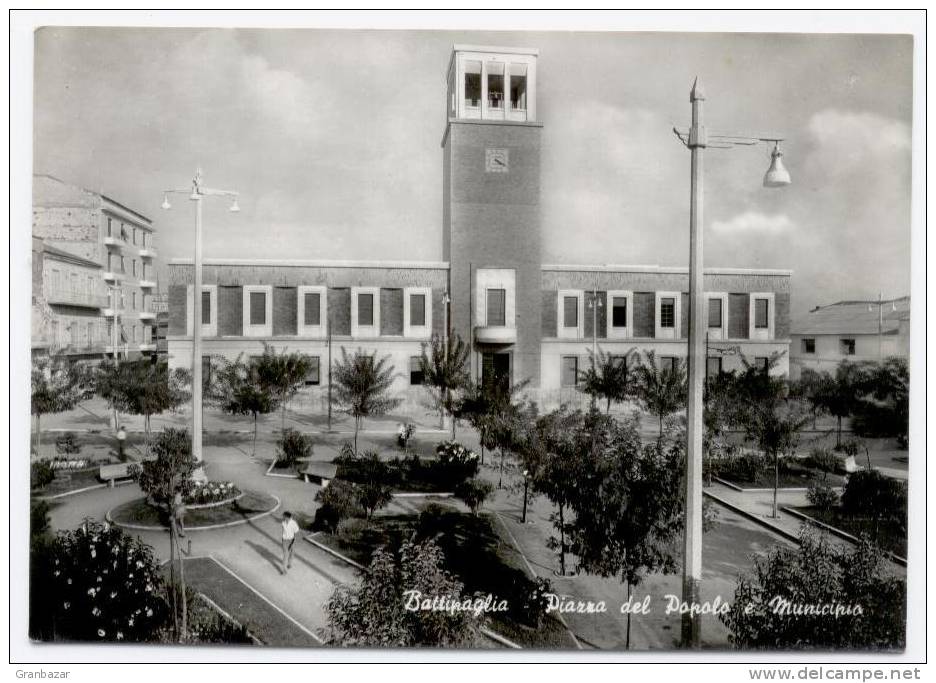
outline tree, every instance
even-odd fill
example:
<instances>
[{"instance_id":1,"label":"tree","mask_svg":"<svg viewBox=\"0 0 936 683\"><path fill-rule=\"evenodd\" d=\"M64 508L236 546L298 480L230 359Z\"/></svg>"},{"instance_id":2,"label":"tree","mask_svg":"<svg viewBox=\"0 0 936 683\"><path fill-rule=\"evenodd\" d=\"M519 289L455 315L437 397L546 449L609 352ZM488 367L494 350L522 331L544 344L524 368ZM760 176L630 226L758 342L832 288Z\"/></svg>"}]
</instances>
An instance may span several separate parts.
<instances>
[{"instance_id":1,"label":"tree","mask_svg":"<svg viewBox=\"0 0 936 683\"><path fill-rule=\"evenodd\" d=\"M461 410L470 423L478 431L481 448L481 461L483 465L484 449L498 449L500 453L500 477L498 488L502 487L506 452L518 449L529 421L535 416L535 407L523 398L522 393L529 381L512 384L500 381L486 381L479 384L469 384L466 388Z\"/></svg>"},{"instance_id":2,"label":"tree","mask_svg":"<svg viewBox=\"0 0 936 683\"><path fill-rule=\"evenodd\" d=\"M397 554L386 548L376 550L369 566L363 571L360 584L356 586L339 585L325 606L333 643L348 646L381 647L464 647L476 644L480 619L470 611L420 609L420 600L444 599L452 604L459 604L468 597L463 594L463 584L444 568L444 553L434 541L429 540L421 543L403 542Z\"/></svg>"},{"instance_id":3,"label":"tree","mask_svg":"<svg viewBox=\"0 0 936 683\"><path fill-rule=\"evenodd\" d=\"M360 508L360 504L357 487L354 483L335 478L325 487L319 490L314 499L322 504L316 512L316 527L320 524L324 526L333 533L337 530L341 521L354 515Z\"/></svg>"},{"instance_id":4,"label":"tree","mask_svg":"<svg viewBox=\"0 0 936 683\"><path fill-rule=\"evenodd\" d=\"M467 361L470 347L457 335L453 335L444 340L437 336L433 336L428 347L424 346L420 358L420 368L423 374L423 383L431 393L440 415L440 430L444 427L444 413L448 411L452 418L453 440L455 436L455 425L454 406L456 399L455 393L467 385L468 379Z\"/></svg>"},{"instance_id":5,"label":"tree","mask_svg":"<svg viewBox=\"0 0 936 683\"><path fill-rule=\"evenodd\" d=\"M93 381L79 366L55 359L34 361L31 370L31 414L36 417L36 450L37 454L41 445L41 419L43 415L63 412L74 409L80 402L91 397L93 390Z\"/></svg>"},{"instance_id":6,"label":"tree","mask_svg":"<svg viewBox=\"0 0 936 683\"><path fill-rule=\"evenodd\" d=\"M123 363L117 376L125 378L119 390L123 395L120 400L126 413L144 416L144 429L147 448L151 443L151 419L152 415L175 410L191 399L191 395L187 388L191 380L190 372L182 368L170 370L166 361L160 361L155 364L146 359Z\"/></svg>"},{"instance_id":7,"label":"tree","mask_svg":"<svg viewBox=\"0 0 936 683\"><path fill-rule=\"evenodd\" d=\"M234 415L250 415L253 419L253 436L252 455L256 455L256 449L259 415L272 413L278 406L277 398L266 383L260 381L257 361L243 362L240 355L233 361L221 357L218 368L214 374L214 379L208 399L227 413Z\"/></svg>"},{"instance_id":8,"label":"tree","mask_svg":"<svg viewBox=\"0 0 936 683\"><path fill-rule=\"evenodd\" d=\"M812 648L826 650L853 649L867 650L902 649L905 642L906 582L887 571L884 553L864 539L856 547L832 545L825 536L818 536L804 529L797 547L776 546L764 557L755 558L754 572L740 577L729 612L719 617L728 626L731 645L741 649L761 649ZM821 610L827 606L843 608L844 613L832 614Z\"/></svg>"},{"instance_id":9,"label":"tree","mask_svg":"<svg viewBox=\"0 0 936 683\"><path fill-rule=\"evenodd\" d=\"M187 430L167 428L157 436L152 449L155 458L143 461L136 471L136 479L142 491L150 496L154 503L167 511L169 516L170 546L170 586L172 598L172 612L174 624L179 613L176 603L177 598L181 597L181 629L177 629L180 640L186 637L187 604L182 559L178 550L177 507L177 495L183 499L192 492L193 484L192 475L198 464L191 451L191 440ZM176 591L175 565L178 557L179 563L181 590Z\"/></svg>"},{"instance_id":10,"label":"tree","mask_svg":"<svg viewBox=\"0 0 936 683\"><path fill-rule=\"evenodd\" d=\"M821 379L813 395L814 406L836 418L837 422L836 443L836 450L840 450L842 445L842 427L843 419L852 415L861 405L861 398L867 385L867 366L863 364L852 363L844 359L837 367L834 376L826 372L822 373Z\"/></svg>"},{"instance_id":11,"label":"tree","mask_svg":"<svg viewBox=\"0 0 936 683\"><path fill-rule=\"evenodd\" d=\"M358 435L363 419L370 416L384 414L395 408L401 403L401 399L391 397L389 393L394 379L394 367L389 363L390 355L377 360L374 355L369 354L360 349L350 356L342 346L340 360L336 361L332 371L332 380L334 384L333 400L339 408L354 417L354 452L357 453Z\"/></svg>"},{"instance_id":12,"label":"tree","mask_svg":"<svg viewBox=\"0 0 936 683\"><path fill-rule=\"evenodd\" d=\"M50 544L48 558L42 565L41 585L46 597L45 611L31 615L31 633L44 639L59 639L83 641L114 641L143 642L151 640L164 623L167 609L161 594L162 582L160 568L150 546L115 527L87 520L78 529L62 533Z\"/></svg>"},{"instance_id":13,"label":"tree","mask_svg":"<svg viewBox=\"0 0 936 683\"><path fill-rule=\"evenodd\" d=\"M893 416L893 431L902 447L906 448L908 444L909 416L909 370L906 358L896 357L888 357L881 362L873 366L868 373L866 385L871 397L886 404L889 408L889 415Z\"/></svg>"},{"instance_id":14,"label":"tree","mask_svg":"<svg viewBox=\"0 0 936 683\"><path fill-rule=\"evenodd\" d=\"M301 460L310 458L313 453L313 441L311 436L303 434L296 430L290 428L285 430L281 436L277 441L277 445L279 452L279 460L283 462L290 467L294 467Z\"/></svg>"},{"instance_id":15,"label":"tree","mask_svg":"<svg viewBox=\"0 0 936 683\"><path fill-rule=\"evenodd\" d=\"M676 441L666 447L661 440L647 445L642 444L635 423L621 424L594 411L586 417L584 427L576 436L580 461L578 481L571 504L575 514L575 520L570 524L572 547L586 570L604 576L618 576L625 583L627 599L646 573L655 571L672 572L676 570L675 549L684 516L681 477L684 448L682 442ZM630 614L628 614L626 648L630 643Z\"/></svg>"},{"instance_id":16,"label":"tree","mask_svg":"<svg viewBox=\"0 0 936 683\"><path fill-rule=\"evenodd\" d=\"M358 499L365 512L365 518L370 519L376 510L388 504L392 498L391 490L387 482L389 473L387 464L381 461L376 451L365 452L359 464L359 472L360 480L356 488Z\"/></svg>"},{"instance_id":17,"label":"tree","mask_svg":"<svg viewBox=\"0 0 936 683\"><path fill-rule=\"evenodd\" d=\"M484 502L488 499L493 492L493 486L489 481L478 478L471 478L459 483L455 488L454 495L465 503L473 515L477 515Z\"/></svg>"},{"instance_id":18,"label":"tree","mask_svg":"<svg viewBox=\"0 0 936 683\"><path fill-rule=\"evenodd\" d=\"M630 382L633 378L633 373L629 372L628 359L635 350L630 348L623 357L608 355L599 347L596 355L589 349L590 364L587 370L580 372L579 383L579 388L595 400L602 399L606 400L606 413L610 413L611 402L619 402L625 400L631 392Z\"/></svg>"},{"instance_id":19,"label":"tree","mask_svg":"<svg viewBox=\"0 0 936 683\"><path fill-rule=\"evenodd\" d=\"M635 394L644 410L659 418L659 441L663 438L665 417L684 408L687 397L687 378L685 361L679 358L674 358L671 366L667 365L657 365L654 351L644 351L644 357L634 370L635 377L634 386Z\"/></svg>"},{"instance_id":20,"label":"tree","mask_svg":"<svg viewBox=\"0 0 936 683\"><path fill-rule=\"evenodd\" d=\"M265 343L263 354L254 360L257 375L257 379L263 390L276 397L276 401L282 410L282 419L281 429L285 431L285 421L287 404L291 397L295 395L304 384L306 378L313 367L312 360L309 355L296 352L290 353L285 349L278 353L271 345Z\"/></svg>"},{"instance_id":21,"label":"tree","mask_svg":"<svg viewBox=\"0 0 936 683\"><path fill-rule=\"evenodd\" d=\"M557 508L556 513L551 516L551 521L559 536L558 542L552 537L549 542L551 549L557 549L559 553L560 575L566 576L567 535L569 531L566 514L576 496L575 488L578 484L582 460L579 456L585 427L585 418L581 412L570 413L561 408L537 419L532 423L521 445L520 452L523 463L534 490L545 495Z\"/></svg>"},{"instance_id":22,"label":"tree","mask_svg":"<svg viewBox=\"0 0 936 683\"><path fill-rule=\"evenodd\" d=\"M745 432L747 439L754 442L767 458L773 461L774 469L773 516L778 517L779 462L780 456L792 454L798 444L800 431L810 421L811 417L803 402L791 396L788 383L785 378L771 375L768 370L775 365L780 356L774 356L769 360L767 370L751 364L742 356L744 368L736 380L734 392L737 411L735 419Z\"/></svg>"}]
</instances>

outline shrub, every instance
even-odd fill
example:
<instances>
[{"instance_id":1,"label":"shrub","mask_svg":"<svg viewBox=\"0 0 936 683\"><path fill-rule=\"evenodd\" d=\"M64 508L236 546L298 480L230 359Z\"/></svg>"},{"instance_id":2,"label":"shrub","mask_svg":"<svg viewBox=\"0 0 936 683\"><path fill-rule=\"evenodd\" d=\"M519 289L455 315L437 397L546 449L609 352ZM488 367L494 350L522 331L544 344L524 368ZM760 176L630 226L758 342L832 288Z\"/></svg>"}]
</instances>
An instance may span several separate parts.
<instances>
[{"instance_id":1,"label":"shrub","mask_svg":"<svg viewBox=\"0 0 936 683\"><path fill-rule=\"evenodd\" d=\"M833 508L838 504L839 498L838 494L833 488L823 481L817 481L810 486L806 495L808 502L813 506L823 512L827 512Z\"/></svg>"},{"instance_id":2,"label":"shrub","mask_svg":"<svg viewBox=\"0 0 936 683\"><path fill-rule=\"evenodd\" d=\"M278 462L289 467L294 467L299 460L311 457L313 453L313 445L311 436L306 435L293 429L286 429L277 441L278 453Z\"/></svg>"},{"instance_id":3,"label":"shrub","mask_svg":"<svg viewBox=\"0 0 936 683\"><path fill-rule=\"evenodd\" d=\"M357 488L357 499L364 509L366 518L370 518L376 510L388 504L392 497L390 487L387 483L388 473L388 466L380 460L378 454L374 451L367 451L361 461L360 475L361 479Z\"/></svg>"},{"instance_id":4,"label":"shrub","mask_svg":"<svg viewBox=\"0 0 936 683\"><path fill-rule=\"evenodd\" d=\"M30 468L31 482L32 489L40 489L51 483L55 477L54 471L50 464L46 461L37 461L32 463Z\"/></svg>"},{"instance_id":5,"label":"shrub","mask_svg":"<svg viewBox=\"0 0 936 683\"><path fill-rule=\"evenodd\" d=\"M807 467L811 467L827 473L843 472L845 467L843 458L827 448L814 448L803 462Z\"/></svg>"},{"instance_id":6,"label":"shrub","mask_svg":"<svg viewBox=\"0 0 936 683\"><path fill-rule=\"evenodd\" d=\"M368 521L360 518L355 517L346 519L340 521L336 528L335 532L338 536L351 539L362 536L371 526Z\"/></svg>"},{"instance_id":7,"label":"shrub","mask_svg":"<svg viewBox=\"0 0 936 683\"><path fill-rule=\"evenodd\" d=\"M718 464L715 476L723 477L742 482L755 482L758 475L764 467L764 460L761 455L754 453L742 453L729 457L725 458Z\"/></svg>"},{"instance_id":8,"label":"shrub","mask_svg":"<svg viewBox=\"0 0 936 683\"><path fill-rule=\"evenodd\" d=\"M431 538L446 530L446 516L449 512L449 509L437 503L429 503L419 514L417 525L417 530L419 538Z\"/></svg>"},{"instance_id":9,"label":"shrub","mask_svg":"<svg viewBox=\"0 0 936 683\"><path fill-rule=\"evenodd\" d=\"M80 447L77 441L74 433L66 432L56 439L55 444L56 452L60 455L68 457L76 454L80 452Z\"/></svg>"},{"instance_id":10,"label":"shrub","mask_svg":"<svg viewBox=\"0 0 936 683\"><path fill-rule=\"evenodd\" d=\"M203 482L195 480L192 484L191 490L187 491L185 497L185 503L190 505L195 504L208 504L233 499L240 495L240 491L237 486L230 482L223 482L211 481Z\"/></svg>"},{"instance_id":11,"label":"shrub","mask_svg":"<svg viewBox=\"0 0 936 683\"><path fill-rule=\"evenodd\" d=\"M514 616L526 624L535 628L539 627L548 607L549 601L548 594L554 593L550 580L541 577L536 577L522 594L518 607L512 610Z\"/></svg>"},{"instance_id":12,"label":"shrub","mask_svg":"<svg viewBox=\"0 0 936 683\"><path fill-rule=\"evenodd\" d=\"M456 497L463 501L473 514L476 514L493 492L493 485L485 479L473 478L462 482L456 486L454 493Z\"/></svg>"},{"instance_id":13,"label":"shrub","mask_svg":"<svg viewBox=\"0 0 936 683\"><path fill-rule=\"evenodd\" d=\"M841 501L843 510L850 514L880 521L894 521L905 525L907 512L907 483L886 476L875 470L860 470L850 475L844 490Z\"/></svg>"},{"instance_id":14,"label":"shrub","mask_svg":"<svg viewBox=\"0 0 936 683\"><path fill-rule=\"evenodd\" d=\"M44 500L32 500L30 507L30 533L31 537L35 537L45 535L50 528L49 514L50 506L48 502Z\"/></svg>"},{"instance_id":15,"label":"shrub","mask_svg":"<svg viewBox=\"0 0 936 683\"><path fill-rule=\"evenodd\" d=\"M315 500L322 504L316 512L315 520L313 524L314 528L323 528L332 532L336 531L340 523L344 520L355 515L360 510L355 484L339 479L335 479L317 493Z\"/></svg>"},{"instance_id":16,"label":"shrub","mask_svg":"<svg viewBox=\"0 0 936 683\"><path fill-rule=\"evenodd\" d=\"M333 460L334 464L338 464L355 461L357 457L352 444L346 441L339 449L338 454Z\"/></svg>"},{"instance_id":17,"label":"shrub","mask_svg":"<svg viewBox=\"0 0 936 683\"><path fill-rule=\"evenodd\" d=\"M440 483L447 487L453 487L469 478L476 476L479 470L479 459L477 454L455 441L443 441L437 445L436 450L438 457L438 473L437 478Z\"/></svg>"}]
</instances>

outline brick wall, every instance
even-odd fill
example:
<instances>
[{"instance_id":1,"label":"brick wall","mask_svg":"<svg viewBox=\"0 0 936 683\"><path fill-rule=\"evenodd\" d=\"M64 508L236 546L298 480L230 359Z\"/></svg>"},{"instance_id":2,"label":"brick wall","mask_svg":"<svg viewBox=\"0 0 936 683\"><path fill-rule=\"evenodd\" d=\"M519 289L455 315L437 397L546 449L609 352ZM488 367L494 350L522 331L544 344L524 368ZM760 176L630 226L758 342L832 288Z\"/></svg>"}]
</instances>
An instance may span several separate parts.
<instances>
[{"instance_id":1,"label":"brick wall","mask_svg":"<svg viewBox=\"0 0 936 683\"><path fill-rule=\"evenodd\" d=\"M351 292L350 288L329 288L327 296L328 312L328 325L332 335L340 336L351 334Z\"/></svg>"},{"instance_id":2,"label":"brick wall","mask_svg":"<svg viewBox=\"0 0 936 683\"><path fill-rule=\"evenodd\" d=\"M729 338L738 339L747 339L749 336L749 294L745 293L729 293L729 300L728 322L729 326Z\"/></svg>"},{"instance_id":3,"label":"brick wall","mask_svg":"<svg viewBox=\"0 0 936 683\"><path fill-rule=\"evenodd\" d=\"M634 308L633 318L634 328L634 336L640 338L653 338L655 335L655 296L654 292L634 292L633 298Z\"/></svg>"},{"instance_id":4,"label":"brick wall","mask_svg":"<svg viewBox=\"0 0 936 683\"><path fill-rule=\"evenodd\" d=\"M186 335L187 287L186 285L170 285L168 288L168 308L169 322L168 335Z\"/></svg>"},{"instance_id":5,"label":"brick wall","mask_svg":"<svg viewBox=\"0 0 936 683\"><path fill-rule=\"evenodd\" d=\"M403 290L396 288L382 288L380 291L380 335L403 335Z\"/></svg>"},{"instance_id":6,"label":"brick wall","mask_svg":"<svg viewBox=\"0 0 936 683\"><path fill-rule=\"evenodd\" d=\"M243 332L243 288L239 286L219 286L217 292L218 315L217 320L218 324L217 328L219 336L241 336Z\"/></svg>"},{"instance_id":7,"label":"brick wall","mask_svg":"<svg viewBox=\"0 0 936 683\"><path fill-rule=\"evenodd\" d=\"M791 334L790 317L790 312L791 300L790 293L786 292L780 292L775 294L775 324L774 337L777 339L789 339Z\"/></svg>"},{"instance_id":8,"label":"brick wall","mask_svg":"<svg viewBox=\"0 0 936 683\"><path fill-rule=\"evenodd\" d=\"M296 287L273 287L272 317L272 331L274 336L283 335L294 335L298 334L297 323L298 308L297 291Z\"/></svg>"},{"instance_id":9,"label":"brick wall","mask_svg":"<svg viewBox=\"0 0 936 683\"><path fill-rule=\"evenodd\" d=\"M557 296L555 291L548 291L544 290L542 293L542 333L543 337L558 337L558 323Z\"/></svg>"}]
</instances>

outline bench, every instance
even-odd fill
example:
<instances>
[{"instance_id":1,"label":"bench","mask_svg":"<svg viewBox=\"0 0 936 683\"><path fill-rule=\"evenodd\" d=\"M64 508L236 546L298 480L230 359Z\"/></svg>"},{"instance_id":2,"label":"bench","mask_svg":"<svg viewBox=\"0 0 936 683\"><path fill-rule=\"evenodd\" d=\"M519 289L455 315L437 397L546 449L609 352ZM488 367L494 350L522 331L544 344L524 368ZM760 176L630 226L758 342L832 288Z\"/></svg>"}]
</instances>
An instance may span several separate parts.
<instances>
[{"instance_id":1,"label":"bench","mask_svg":"<svg viewBox=\"0 0 936 683\"><path fill-rule=\"evenodd\" d=\"M306 482L313 480L312 483L318 483L323 487L327 487L330 481L335 478L337 471L337 467L334 463L326 462L317 461L309 463L303 474Z\"/></svg>"},{"instance_id":2,"label":"bench","mask_svg":"<svg viewBox=\"0 0 936 683\"><path fill-rule=\"evenodd\" d=\"M104 465L100 467L98 477L101 480L108 483L112 488L115 484L116 480L121 480L133 478L133 469L134 465L131 463L120 463L118 464Z\"/></svg>"}]
</instances>

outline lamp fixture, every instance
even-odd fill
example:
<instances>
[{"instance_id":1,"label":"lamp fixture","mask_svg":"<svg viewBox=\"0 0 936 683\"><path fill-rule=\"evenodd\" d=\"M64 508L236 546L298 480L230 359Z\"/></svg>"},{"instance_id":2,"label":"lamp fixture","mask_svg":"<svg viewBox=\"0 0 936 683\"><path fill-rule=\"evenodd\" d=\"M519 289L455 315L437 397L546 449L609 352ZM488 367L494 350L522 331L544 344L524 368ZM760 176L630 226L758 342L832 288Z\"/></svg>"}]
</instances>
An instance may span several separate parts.
<instances>
[{"instance_id":1,"label":"lamp fixture","mask_svg":"<svg viewBox=\"0 0 936 683\"><path fill-rule=\"evenodd\" d=\"M164 199L160 207L164 210L169 210L171 209L171 205L168 199L168 193L164 193Z\"/></svg>"},{"instance_id":2,"label":"lamp fixture","mask_svg":"<svg viewBox=\"0 0 936 683\"><path fill-rule=\"evenodd\" d=\"M774 147L771 153L771 163L764 177L763 183L764 187L772 188L781 187L791 184L790 174L785 168L782 162L782 154L779 141L774 141Z\"/></svg>"}]
</instances>

